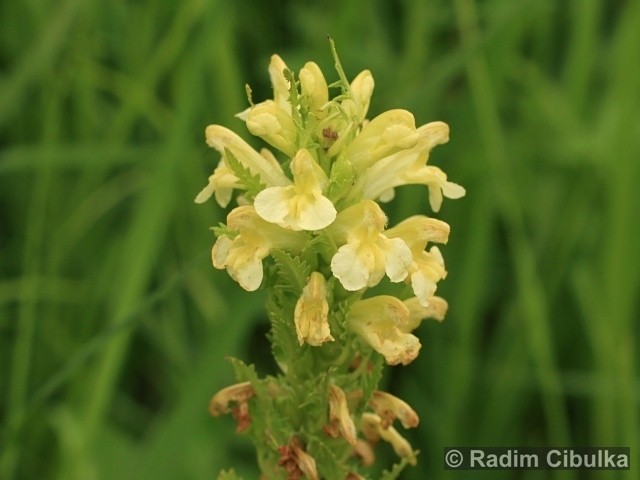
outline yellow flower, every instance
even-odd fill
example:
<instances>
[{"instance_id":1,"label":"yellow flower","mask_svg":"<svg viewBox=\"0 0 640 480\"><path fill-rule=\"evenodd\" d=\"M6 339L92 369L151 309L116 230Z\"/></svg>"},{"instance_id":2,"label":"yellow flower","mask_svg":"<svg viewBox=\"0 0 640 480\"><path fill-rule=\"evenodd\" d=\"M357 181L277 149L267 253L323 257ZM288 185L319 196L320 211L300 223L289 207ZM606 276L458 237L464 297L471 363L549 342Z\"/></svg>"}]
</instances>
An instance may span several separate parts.
<instances>
[{"instance_id":1,"label":"yellow flower","mask_svg":"<svg viewBox=\"0 0 640 480\"><path fill-rule=\"evenodd\" d=\"M403 331L402 327L407 324L409 317L409 311L402 301L392 296L382 295L355 302L352 306L347 316L348 327L362 338L375 350L384 356L387 363L391 365L401 364L406 365L413 361L418 355L421 345L417 337L409 333Z\"/></svg>"},{"instance_id":2,"label":"yellow flower","mask_svg":"<svg viewBox=\"0 0 640 480\"><path fill-rule=\"evenodd\" d=\"M440 209L443 197L455 199L465 196L465 189L459 185L448 181L446 176L442 170L436 167L426 165L430 151L434 146L448 142L449 136L449 128L444 122L432 122L417 129L418 141L410 148L394 152L376 162L359 178L354 190L363 193L363 198L376 199L387 201L393 198L393 189L398 186L410 184L423 184L429 186L429 200L432 208L436 213Z\"/></svg>"},{"instance_id":3,"label":"yellow flower","mask_svg":"<svg viewBox=\"0 0 640 480\"><path fill-rule=\"evenodd\" d=\"M230 276L242 286L246 291L255 291L261 284L263 277L263 268L262 261L269 253L272 248L281 248L296 254L300 252L306 243L306 237L303 233L284 230L261 219L257 214L253 206L241 206L231 211L227 218L227 228L232 231L239 231L238 235L233 239L226 235L219 236L212 250L212 260L214 267L221 269L226 268Z\"/></svg>"},{"instance_id":4,"label":"yellow flower","mask_svg":"<svg viewBox=\"0 0 640 480\"><path fill-rule=\"evenodd\" d=\"M414 293L424 307L428 306L429 302L437 287L437 282L445 277L447 272L444 267L444 261L438 247L432 247L429 252L424 251L428 242L447 243L450 229L449 225L442 221L424 216L413 216L403 221L396 226L387 230L386 235L391 238L401 238L412 251L413 261L409 269L409 277Z\"/></svg>"},{"instance_id":5,"label":"yellow flower","mask_svg":"<svg viewBox=\"0 0 640 480\"><path fill-rule=\"evenodd\" d=\"M393 427L383 428L381 418L376 414L365 412L361 418L361 428L364 435L370 443L375 443L381 439L390 443L397 455L403 458L407 458L411 465L417 465L415 453L408 441L401 436Z\"/></svg>"},{"instance_id":6,"label":"yellow flower","mask_svg":"<svg viewBox=\"0 0 640 480\"><path fill-rule=\"evenodd\" d=\"M329 234L337 244L341 246L331 260L331 268L333 273L339 280L345 289L352 291L374 286L381 280L385 273L392 282L399 282L405 279L412 261L411 251L402 239L396 238L387 238L383 233L387 218L377 204L369 199L346 209L339 213L335 221L328 229Z\"/></svg>"},{"instance_id":7,"label":"yellow flower","mask_svg":"<svg viewBox=\"0 0 640 480\"><path fill-rule=\"evenodd\" d=\"M271 187L260 192L255 198L255 207L258 214L265 220L291 230L319 230L325 228L335 220L337 212L331 201L322 194L322 190L328 185L328 178L322 169L316 162L308 150L302 149L296 153L291 164L295 184L283 187Z\"/></svg>"},{"instance_id":8,"label":"yellow flower","mask_svg":"<svg viewBox=\"0 0 640 480\"><path fill-rule=\"evenodd\" d=\"M223 158L221 159L218 166L208 180L208 184L197 196L194 201L199 204L204 203L215 193L215 198L218 204L224 208L228 205L231 199L234 188L239 188L242 186L238 183L238 179L232 171L226 164Z\"/></svg>"},{"instance_id":9,"label":"yellow flower","mask_svg":"<svg viewBox=\"0 0 640 480\"><path fill-rule=\"evenodd\" d=\"M253 175L259 175L262 182L268 187L289 185L291 182L286 176L277 161L271 156L262 155L256 151L236 134L227 128L217 125L210 125L205 130L207 144L219 151L224 158L226 158L226 154L225 150L228 149L233 155L244 167L249 169Z\"/></svg>"},{"instance_id":10,"label":"yellow flower","mask_svg":"<svg viewBox=\"0 0 640 480\"><path fill-rule=\"evenodd\" d=\"M313 272L310 276L307 284L303 289L302 295L297 302L295 307L294 320L299 344L307 343L313 346L319 346L328 341L335 341L330 332L328 318L328 304L326 296L326 281L323 275L318 272Z\"/></svg>"}]
</instances>

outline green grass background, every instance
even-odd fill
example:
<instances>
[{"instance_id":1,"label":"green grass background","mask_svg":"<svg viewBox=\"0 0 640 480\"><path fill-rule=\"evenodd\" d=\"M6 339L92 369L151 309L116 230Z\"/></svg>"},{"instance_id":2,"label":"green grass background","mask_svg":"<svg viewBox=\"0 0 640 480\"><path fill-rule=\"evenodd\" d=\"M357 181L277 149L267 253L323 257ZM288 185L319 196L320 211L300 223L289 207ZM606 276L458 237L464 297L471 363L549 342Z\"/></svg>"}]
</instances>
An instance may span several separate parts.
<instances>
[{"instance_id":1,"label":"green grass background","mask_svg":"<svg viewBox=\"0 0 640 480\"><path fill-rule=\"evenodd\" d=\"M200 207L192 202L219 157L204 144L204 126L217 122L249 136L234 115L246 107L244 83L251 83L256 101L269 97L268 61L275 51L296 71L308 60L317 61L330 81L336 80L326 34L334 38L349 77L368 67L377 80L370 115L395 107L413 111L418 124L441 119L451 126L451 142L434 150L431 161L468 189L465 199L446 202L438 216L452 225L451 241L443 250L450 274L438 290L451 304L446 322L421 325L422 354L411 366L393 369L384 385L413 405L422 419L419 427L406 435L421 452L419 466L406 471L403 479L516 478L600 479L637 478L640 446L638 341L640 244L640 2L600 0L306 1L154 0L4 0L0 10L0 479L111 480L213 479L220 468L233 466L248 479L257 478L251 446L235 433L232 418L210 419L205 408L212 393L234 381L227 354L268 365L262 293L248 294L210 264L211 227L227 215L212 202ZM443 446L517 446L630 446L632 472L444 472ZM410 213L429 213L425 187L406 187L388 209L392 224ZM394 455L381 447L380 465L389 465Z\"/></svg>"}]
</instances>

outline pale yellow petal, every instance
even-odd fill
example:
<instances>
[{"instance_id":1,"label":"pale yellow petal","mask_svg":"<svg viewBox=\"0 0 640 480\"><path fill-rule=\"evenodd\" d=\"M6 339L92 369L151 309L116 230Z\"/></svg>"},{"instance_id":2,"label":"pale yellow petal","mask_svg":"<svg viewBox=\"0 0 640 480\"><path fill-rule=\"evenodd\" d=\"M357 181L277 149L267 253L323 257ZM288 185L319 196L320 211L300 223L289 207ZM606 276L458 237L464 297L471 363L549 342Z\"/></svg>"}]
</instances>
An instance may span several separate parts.
<instances>
[{"instance_id":1,"label":"pale yellow petal","mask_svg":"<svg viewBox=\"0 0 640 480\"><path fill-rule=\"evenodd\" d=\"M215 190L215 184L211 183L209 183L204 189L199 192L194 201L196 203L201 204L207 201L213 194Z\"/></svg>"},{"instance_id":2,"label":"pale yellow petal","mask_svg":"<svg viewBox=\"0 0 640 480\"><path fill-rule=\"evenodd\" d=\"M320 230L330 225L336 218L337 212L332 202L329 199L319 194L314 195L316 196L306 195L306 197L311 197L311 201L299 202L298 217L297 226L303 230L312 231Z\"/></svg>"},{"instance_id":3,"label":"pale yellow petal","mask_svg":"<svg viewBox=\"0 0 640 480\"><path fill-rule=\"evenodd\" d=\"M466 190L461 186L452 182L446 182L441 186L442 190L444 196L451 199L457 199L462 197L466 195Z\"/></svg>"},{"instance_id":4,"label":"pale yellow petal","mask_svg":"<svg viewBox=\"0 0 640 480\"><path fill-rule=\"evenodd\" d=\"M258 194L255 199L254 206L257 213L261 218L268 222L278 224L283 224L290 211L290 203L295 194L294 186L286 187L274 187L265 189Z\"/></svg>"},{"instance_id":5,"label":"pale yellow petal","mask_svg":"<svg viewBox=\"0 0 640 480\"><path fill-rule=\"evenodd\" d=\"M232 240L226 235L221 235L216 241L213 247L212 252L212 262L214 267L218 269L224 269L226 265L226 260L229 254L230 249L232 244Z\"/></svg>"},{"instance_id":6,"label":"pale yellow petal","mask_svg":"<svg viewBox=\"0 0 640 480\"><path fill-rule=\"evenodd\" d=\"M404 301L405 306L410 310L409 319L406 325L399 328L404 332L410 332L417 328L424 319L432 318L439 322L443 322L448 309L448 303L443 298L433 295L429 301L428 306L424 306L417 297L413 297Z\"/></svg>"},{"instance_id":7,"label":"pale yellow petal","mask_svg":"<svg viewBox=\"0 0 640 480\"><path fill-rule=\"evenodd\" d=\"M350 86L356 101L360 108L360 119L361 121L365 119L368 111L371 97L374 89L375 83L372 75L369 70L364 70L351 82Z\"/></svg>"},{"instance_id":8,"label":"pale yellow petal","mask_svg":"<svg viewBox=\"0 0 640 480\"><path fill-rule=\"evenodd\" d=\"M216 201L222 208L226 208L230 202L233 194L233 188L222 188L219 186L215 191L215 197Z\"/></svg>"},{"instance_id":9,"label":"pale yellow petal","mask_svg":"<svg viewBox=\"0 0 640 480\"><path fill-rule=\"evenodd\" d=\"M399 282L405 279L408 273L408 267L412 264L413 260L412 254L410 249L402 239L397 238L389 239L385 238L381 243L382 243L385 255L385 270L387 275L392 282Z\"/></svg>"},{"instance_id":10,"label":"pale yellow petal","mask_svg":"<svg viewBox=\"0 0 640 480\"><path fill-rule=\"evenodd\" d=\"M359 290L367 286L370 272L370 267L373 263L373 257L359 255L358 249L359 245L353 244L346 244L341 247L333 257L331 263L331 268L334 275L341 283L346 290L353 291Z\"/></svg>"},{"instance_id":11,"label":"pale yellow petal","mask_svg":"<svg viewBox=\"0 0 640 480\"><path fill-rule=\"evenodd\" d=\"M263 276L263 269L262 260L256 256L242 263L237 263L232 271L228 266L229 274L239 283L241 287L250 292L257 290L262 282Z\"/></svg>"},{"instance_id":12,"label":"pale yellow petal","mask_svg":"<svg viewBox=\"0 0 640 480\"><path fill-rule=\"evenodd\" d=\"M436 282L435 282L420 269L419 269L411 274L411 281L413 292L419 300L421 305L428 306L430 298L432 297L437 288Z\"/></svg>"},{"instance_id":13,"label":"pale yellow petal","mask_svg":"<svg viewBox=\"0 0 640 480\"><path fill-rule=\"evenodd\" d=\"M289 113L291 108L289 101L289 91L290 85L284 74L285 69L288 67L279 55L275 54L272 55L268 69L274 93L274 102L281 108Z\"/></svg>"},{"instance_id":14,"label":"pale yellow petal","mask_svg":"<svg viewBox=\"0 0 640 480\"><path fill-rule=\"evenodd\" d=\"M302 94L307 96L309 105L309 109L316 118L325 118L326 112L321 111L322 107L328 102L329 96L327 83L321 70L317 64L313 62L307 62L299 73L299 77Z\"/></svg>"},{"instance_id":15,"label":"pale yellow petal","mask_svg":"<svg viewBox=\"0 0 640 480\"><path fill-rule=\"evenodd\" d=\"M442 204L443 198L441 187L437 184L428 184L429 196L429 202L431 207L433 211L437 213L440 209Z\"/></svg>"}]
</instances>

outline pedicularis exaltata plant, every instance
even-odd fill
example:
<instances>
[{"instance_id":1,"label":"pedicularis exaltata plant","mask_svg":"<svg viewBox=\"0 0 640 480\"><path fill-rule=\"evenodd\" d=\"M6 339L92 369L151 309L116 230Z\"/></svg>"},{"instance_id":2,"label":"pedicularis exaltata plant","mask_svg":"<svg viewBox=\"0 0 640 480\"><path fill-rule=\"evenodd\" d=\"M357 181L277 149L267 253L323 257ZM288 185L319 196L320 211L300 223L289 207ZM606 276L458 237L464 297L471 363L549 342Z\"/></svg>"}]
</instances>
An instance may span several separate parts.
<instances>
[{"instance_id":1,"label":"pedicularis exaltata plant","mask_svg":"<svg viewBox=\"0 0 640 480\"><path fill-rule=\"evenodd\" d=\"M424 318L443 319L449 305L435 294L437 283L447 275L443 258L435 243L447 243L450 225L425 215L412 216L391 227L380 204L392 200L395 188L414 183L427 186L431 209L437 213L444 197L460 198L466 191L450 181L441 169L427 164L431 148L449 141L449 128L444 122L432 122L417 128L412 114L404 109L391 110L366 120L375 80L367 69L348 82L331 41L338 80L329 86L317 64L308 61L296 76L277 55L272 56L269 69L274 98L254 104L248 87L250 107L238 115L249 130L276 150L255 150L230 129L215 124L206 128L206 142L221 154L219 163L195 202L203 203L213 195L220 207L227 207L236 193L237 206L228 214L227 223L213 229L217 237L212 253L213 266L225 270L246 291L266 289L272 351L281 373L260 379L253 367L232 359L239 383L223 389L212 398L209 409L214 416L230 412L238 422L238 429L253 440L263 479L361 479L374 460L374 445L380 441L389 442L400 459L384 478L395 479L407 464L416 464L416 452L394 426L417 427L420 418L405 401L377 389L383 365L407 365L417 357L422 344L412 333ZM414 295L403 299L389 295L367 296L367 290L382 281L407 284ZM233 472L222 472L219 479L237 479Z\"/></svg>"}]
</instances>

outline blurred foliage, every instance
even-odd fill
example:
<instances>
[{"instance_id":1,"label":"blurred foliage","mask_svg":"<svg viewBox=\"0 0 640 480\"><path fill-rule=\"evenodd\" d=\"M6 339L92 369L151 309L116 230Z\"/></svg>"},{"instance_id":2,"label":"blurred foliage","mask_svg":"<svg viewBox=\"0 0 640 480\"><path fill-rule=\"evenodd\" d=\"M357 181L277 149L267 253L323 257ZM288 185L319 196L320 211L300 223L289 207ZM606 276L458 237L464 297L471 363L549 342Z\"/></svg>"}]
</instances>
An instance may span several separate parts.
<instances>
[{"instance_id":1,"label":"blurred foliage","mask_svg":"<svg viewBox=\"0 0 640 480\"><path fill-rule=\"evenodd\" d=\"M438 216L452 225L451 243L443 249L450 274L438 291L451 303L447 321L422 325L423 352L412 366L393 369L385 385L414 406L423 423L407 436L420 451L419 466L404 473L406 479L439 478L634 478L631 472L545 472L465 472L443 471L443 446L556 445L631 446L633 466L640 462L638 327L640 264L640 2L632 0L424 0L342 2L191 0L180 1L4 0L0 8L0 479L209 479L231 466L244 478L257 478L250 443L235 435L233 419L209 419L206 409L210 395L233 380L227 354L258 363L259 372L273 368L264 338L264 295L245 293L207 260L214 236L206 230L226 215L212 201L201 207L192 203L218 159L204 143L204 126L216 122L238 130L242 123L232 116L246 107L244 84L251 83L256 101L269 96L267 69L270 54L278 52L294 71L313 59L329 74L332 64L326 34L333 35L349 77L368 67L376 81L370 116L394 107L414 111L418 124L440 119L451 125L451 143L434 150L431 160L469 191L464 200L446 203ZM425 187L401 189L390 210L391 224L410 213L429 213ZM389 465L393 453L380 447L381 465Z\"/></svg>"}]
</instances>

